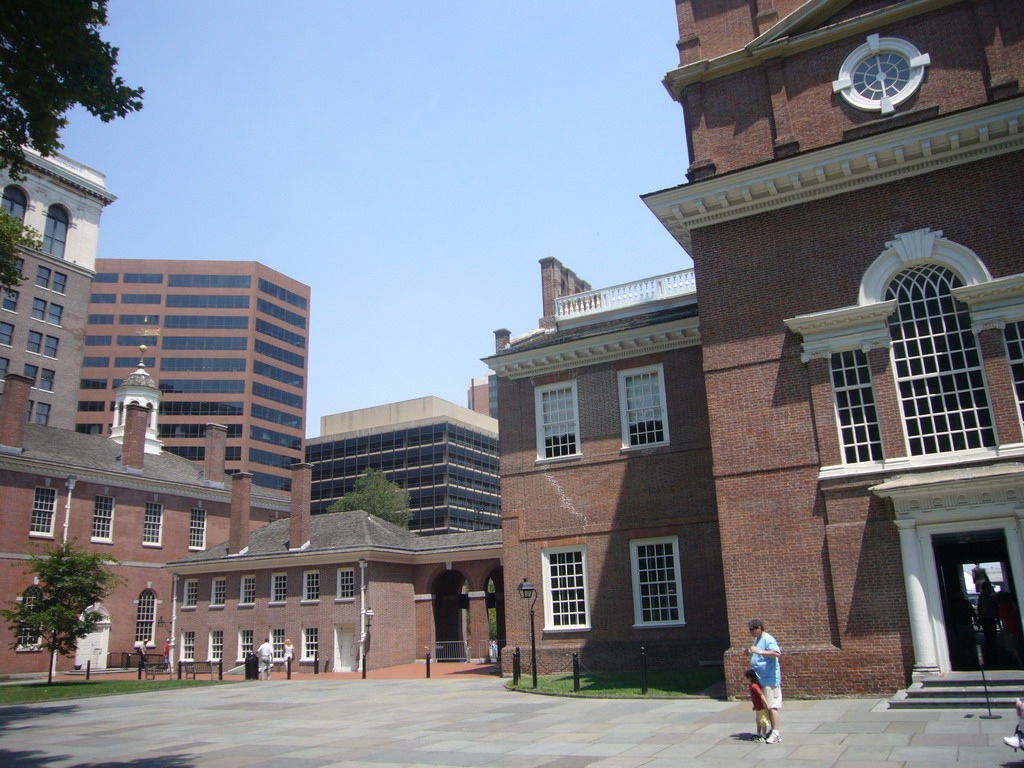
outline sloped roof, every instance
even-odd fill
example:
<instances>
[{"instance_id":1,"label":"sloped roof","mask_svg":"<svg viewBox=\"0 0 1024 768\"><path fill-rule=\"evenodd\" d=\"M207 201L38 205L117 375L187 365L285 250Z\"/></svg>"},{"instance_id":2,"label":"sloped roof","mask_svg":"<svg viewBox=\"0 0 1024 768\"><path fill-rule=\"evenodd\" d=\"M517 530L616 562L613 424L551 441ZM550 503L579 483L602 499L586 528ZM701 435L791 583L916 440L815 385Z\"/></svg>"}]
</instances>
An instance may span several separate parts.
<instances>
[{"instance_id":1,"label":"sloped roof","mask_svg":"<svg viewBox=\"0 0 1024 768\"><path fill-rule=\"evenodd\" d=\"M201 552L193 553L170 564L189 564L283 555L293 552L307 555L318 552L349 552L371 550L403 553L411 555L435 552L455 552L465 549L500 547L502 543L502 534L500 530L420 536L360 510L319 514L310 517L310 545L298 551L289 549L290 523L288 519L277 520L249 532L247 549L241 555L229 555L227 541L217 544Z\"/></svg>"},{"instance_id":2,"label":"sloped roof","mask_svg":"<svg viewBox=\"0 0 1024 768\"><path fill-rule=\"evenodd\" d=\"M205 490L210 488L201 465L166 451L156 455L145 454L143 473L127 472L121 462L123 446L108 437L84 434L73 431L35 424L26 424L21 453L0 454L4 458L22 459L57 465L69 473L88 470L115 473L130 477L197 486ZM270 501L280 504L290 497L286 494L254 486L252 490L253 501ZM230 491L232 478L226 474L223 485L225 490Z\"/></svg>"}]
</instances>

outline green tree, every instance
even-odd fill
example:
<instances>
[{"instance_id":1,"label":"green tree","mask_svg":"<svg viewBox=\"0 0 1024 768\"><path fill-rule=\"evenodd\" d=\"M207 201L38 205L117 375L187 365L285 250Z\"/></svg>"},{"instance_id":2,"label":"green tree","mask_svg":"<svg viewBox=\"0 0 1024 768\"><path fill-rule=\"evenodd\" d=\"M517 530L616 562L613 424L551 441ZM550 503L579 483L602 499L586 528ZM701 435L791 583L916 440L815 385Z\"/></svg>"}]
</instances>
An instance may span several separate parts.
<instances>
[{"instance_id":1,"label":"green tree","mask_svg":"<svg viewBox=\"0 0 1024 768\"><path fill-rule=\"evenodd\" d=\"M377 469L367 469L366 474L355 482L352 492L344 496L328 508L327 512L362 510L400 527L407 529L411 515L409 511L410 496L408 491L388 480L383 472Z\"/></svg>"},{"instance_id":2,"label":"green tree","mask_svg":"<svg viewBox=\"0 0 1024 768\"><path fill-rule=\"evenodd\" d=\"M41 241L37 233L31 228L26 226L19 220L0 208L0 289L12 287L19 285L23 279L18 267L20 256L20 248L41 248Z\"/></svg>"},{"instance_id":3,"label":"green tree","mask_svg":"<svg viewBox=\"0 0 1024 768\"><path fill-rule=\"evenodd\" d=\"M78 640L93 632L103 615L91 609L124 580L108 569L107 565L117 563L104 555L78 547L74 542L65 541L49 549L31 556L29 571L37 576L37 591L34 598L9 603L10 608L0 610L0 616L7 621L14 636L12 647L17 647L27 632L38 633L39 645L50 652L48 683L52 683L53 661L56 655L68 656L76 650Z\"/></svg>"},{"instance_id":4,"label":"green tree","mask_svg":"<svg viewBox=\"0 0 1024 768\"><path fill-rule=\"evenodd\" d=\"M77 103L106 123L142 108L143 89L129 87L115 72L119 50L100 38L100 32L107 24L107 0L5 0L0 18L0 168L8 167L13 178L23 178L25 167L24 145L31 146L45 157L62 148L59 138L61 130L67 125L66 113Z\"/></svg>"}]
</instances>

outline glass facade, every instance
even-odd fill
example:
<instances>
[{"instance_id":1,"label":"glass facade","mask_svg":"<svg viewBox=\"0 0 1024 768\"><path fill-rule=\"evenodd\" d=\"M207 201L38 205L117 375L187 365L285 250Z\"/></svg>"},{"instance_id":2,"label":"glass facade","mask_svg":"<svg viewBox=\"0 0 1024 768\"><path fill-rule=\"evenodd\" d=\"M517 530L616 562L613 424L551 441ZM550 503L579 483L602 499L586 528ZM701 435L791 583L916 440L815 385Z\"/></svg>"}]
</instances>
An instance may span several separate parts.
<instances>
[{"instance_id":1,"label":"glass facade","mask_svg":"<svg viewBox=\"0 0 1024 768\"><path fill-rule=\"evenodd\" d=\"M500 528L500 496L497 436L449 421L379 433L319 441L306 445L306 461L313 465L312 506L313 513L321 513L345 494L351 492L357 479L369 468L382 470L388 478L410 492L411 530L427 534Z\"/></svg>"}]
</instances>

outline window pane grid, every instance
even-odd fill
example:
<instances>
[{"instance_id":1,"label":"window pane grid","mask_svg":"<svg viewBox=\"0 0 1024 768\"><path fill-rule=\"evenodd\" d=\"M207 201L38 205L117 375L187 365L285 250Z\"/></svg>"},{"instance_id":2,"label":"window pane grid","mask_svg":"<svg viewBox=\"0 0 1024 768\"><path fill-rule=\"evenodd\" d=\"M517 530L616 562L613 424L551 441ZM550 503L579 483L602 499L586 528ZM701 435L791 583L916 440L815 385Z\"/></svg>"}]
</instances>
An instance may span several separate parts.
<instances>
[{"instance_id":1,"label":"window pane grid","mask_svg":"<svg viewBox=\"0 0 1024 768\"><path fill-rule=\"evenodd\" d=\"M216 605L221 606L225 604L226 596L226 578L222 577L213 578L212 584L211 599L211 605Z\"/></svg>"},{"instance_id":2,"label":"window pane grid","mask_svg":"<svg viewBox=\"0 0 1024 768\"><path fill-rule=\"evenodd\" d=\"M661 394L661 386L659 374L656 370L637 374L629 375L624 378L629 445L633 446L661 442L665 440Z\"/></svg>"},{"instance_id":3,"label":"window pane grid","mask_svg":"<svg viewBox=\"0 0 1024 768\"><path fill-rule=\"evenodd\" d=\"M546 458L577 454L576 427L574 408L574 391L572 387L546 391L541 393L543 433Z\"/></svg>"},{"instance_id":4,"label":"window pane grid","mask_svg":"<svg viewBox=\"0 0 1024 768\"><path fill-rule=\"evenodd\" d=\"M56 490L51 488L36 488L35 491L29 532L52 535L54 514L56 499Z\"/></svg>"},{"instance_id":5,"label":"window pane grid","mask_svg":"<svg viewBox=\"0 0 1024 768\"><path fill-rule=\"evenodd\" d=\"M353 569L338 569L338 581L337 598L342 599L346 599L353 598L355 594L355 575Z\"/></svg>"},{"instance_id":6,"label":"window pane grid","mask_svg":"<svg viewBox=\"0 0 1024 768\"><path fill-rule=\"evenodd\" d=\"M114 501L113 497L107 496L95 496L92 532L92 538L107 540L111 539L112 529L112 522L114 506Z\"/></svg>"},{"instance_id":7,"label":"window pane grid","mask_svg":"<svg viewBox=\"0 0 1024 768\"><path fill-rule=\"evenodd\" d=\"M311 601L319 600L320 594L320 573L317 571L305 572L304 589L304 600Z\"/></svg>"},{"instance_id":8,"label":"window pane grid","mask_svg":"<svg viewBox=\"0 0 1024 768\"><path fill-rule=\"evenodd\" d=\"M256 581L255 576L243 576L241 580L240 599L240 603L247 604L252 604L255 602L256 588Z\"/></svg>"},{"instance_id":9,"label":"window pane grid","mask_svg":"<svg viewBox=\"0 0 1024 768\"><path fill-rule=\"evenodd\" d=\"M303 659L315 659L318 653L318 646L319 630L315 627L303 629Z\"/></svg>"},{"instance_id":10,"label":"window pane grid","mask_svg":"<svg viewBox=\"0 0 1024 768\"><path fill-rule=\"evenodd\" d=\"M1008 360L1014 385L1019 411L1024 419L1024 322L1008 323L1005 329L1005 339L1008 355Z\"/></svg>"},{"instance_id":11,"label":"window pane grid","mask_svg":"<svg viewBox=\"0 0 1024 768\"><path fill-rule=\"evenodd\" d=\"M184 661L194 661L195 645L195 631L184 631L182 634L182 650L181 659Z\"/></svg>"},{"instance_id":12,"label":"window pane grid","mask_svg":"<svg viewBox=\"0 0 1024 768\"><path fill-rule=\"evenodd\" d=\"M286 574L273 574L272 579L271 602L285 602L287 595L287 578Z\"/></svg>"},{"instance_id":13,"label":"window pane grid","mask_svg":"<svg viewBox=\"0 0 1024 768\"><path fill-rule=\"evenodd\" d=\"M186 580L184 583L183 606L186 607L194 607L197 605L198 597L198 584L197 580Z\"/></svg>"},{"instance_id":14,"label":"window pane grid","mask_svg":"<svg viewBox=\"0 0 1024 768\"><path fill-rule=\"evenodd\" d=\"M859 349L832 354L831 359L831 372L841 443L846 464L869 461L881 461L883 457L879 427L868 363L866 354Z\"/></svg>"},{"instance_id":15,"label":"window pane grid","mask_svg":"<svg viewBox=\"0 0 1024 768\"><path fill-rule=\"evenodd\" d=\"M223 657L223 630L211 630L210 635L210 640L209 661L220 661Z\"/></svg>"},{"instance_id":16,"label":"window pane grid","mask_svg":"<svg viewBox=\"0 0 1024 768\"><path fill-rule=\"evenodd\" d=\"M905 270L895 277L885 297L897 300L897 309L889 324L893 358L911 456L995 446L995 438L979 353L967 308L952 297L951 290L963 284L948 268L932 265L923 265Z\"/></svg>"},{"instance_id":17,"label":"window pane grid","mask_svg":"<svg viewBox=\"0 0 1024 768\"><path fill-rule=\"evenodd\" d=\"M192 509L190 517L189 540L189 548L201 549L205 548L206 518L206 511L202 509Z\"/></svg>"},{"instance_id":18,"label":"window pane grid","mask_svg":"<svg viewBox=\"0 0 1024 768\"><path fill-rule=\"evenodd\" d=\"M244 658L253 653L254 640L254 629L239 629L239 658Z\"/></svg>"},{"instance_id":19,"label":"window pane grid","mask_svg":"<svg viewBox=\"0 0 1024 768\"><path fill-rule=\"evenodd\" d=\"M157 503L147 502L145 506L144 514L143 537L143 543L160 544L161 540L162 524L162 504Z\"/></svg>"},{"instance_id":20,"label":"window pane grid","mask_svg":"<svg viewBox=\"0 0 1024 768\"><path fill-rule=\"evenodd\" d=\"M280 628L271 629L270 638L273 649L273 659L284 659L285 630Z\"/></svg>"},{"instance_id":21,"label":"window pane grid","mask_svg":"<svg viewBox=\"0 0 1024 768\"><path fill-rule=\"evenodd\" d=\"M677 583L676 560L674 546L669 542L637 545L635 549L638 586L640 597L640 615L642 623L675 622L680 621L679 597Z\"/></svg>"},{"instance_id":22,"label":"window pane grid","mask_svg":"<svg viewBox=\"0 0 1024 768\"><path fill-rule=\"evenodd\" d=\"M147 643L153 641L154 629L155 605L155 593L151 590L147 589L142 592L138 598L135 640L138 643Z\"/></svg>"},{"instance_id":23,"label":"window pane grid","mask_svg":"<svg viewBox=\"0 0 1024 768\"><path fill-rule=\"evenodd\" d=\"M587 624L586 596L583 567L583 551L551 552L548 557L549 577L549 591L551 603L552 626L579 626Z\"/></svg>"}]
</instances>

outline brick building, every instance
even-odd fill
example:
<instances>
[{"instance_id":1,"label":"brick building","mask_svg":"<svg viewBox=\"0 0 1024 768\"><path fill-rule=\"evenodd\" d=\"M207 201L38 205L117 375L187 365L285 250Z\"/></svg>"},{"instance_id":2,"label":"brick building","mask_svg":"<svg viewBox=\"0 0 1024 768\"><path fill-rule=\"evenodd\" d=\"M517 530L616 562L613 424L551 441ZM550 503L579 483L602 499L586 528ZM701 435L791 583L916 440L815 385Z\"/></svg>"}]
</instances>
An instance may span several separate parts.
<instances>
[{"instance_id":1,"label":"brick building","mask_svg":"<svg viewBox=\"0 0 1024 768\"><path fill-rule=\"evenodd\" d=\"M671 447L678 433L671 421L676 397L693 393L691 419L706 418L704 461L666 474L645 470L638 488L619 481L636 458L614 455L599 469L585 465L615 445L614 425L628 413L622 377L591 364L596 354L639 355L643 344L633 337L609 336L617 345L581 348L565 339L592 331L546 311L541 330L508 343L506 331L489 363L500 376L507 565L541 581L545 618L542 649L640 642L629 622L648 596L635 559L627 560L627 542L657 535L648 510L673 509L668 523L704 508L685 497L697 489L710 519L691 556L703 564L698 577L686 573L691 538L679 536L686 626L663 630L667 643L681 642L690 629L691 607L711 611L705 640L722 638L727 681L735 687L748 658L747 620L762 617L783 646L783 686L792 695L892 692L917 675L977 667L973 628L962 618L980 593L969 572L984 569L1004 595L1005 611L1019 614L1024 572L1022 409L1024 405L1024 159L1021 120L1024 115L1024 4L1010 0L888 2L679 0L680 67L668 73L664 85L683 108L690 162L686 184L643 196L651 210L692 256L699 293L699 344L685 373L662 368ZM614 314L615 293L586 291L571 273L548 271L544 291L597 308L589 323ZM638 525L623 536L607 510L635 507ZM1019 663L997 643L984 644L990 667ZM510 642L522 644L529 630L510 609ZM568 609L573 633L551 620Z\"/></svg>"},{"instance_id":2,"label":"brick building","mask_svg":"<svg viewBox=\"0 0 1024 768\"><path fill-rule=\"evenodd\" d=\"M159 377L163 396L159 437L170 451L196 462L204 459L205 423L212 420L228 426L227 471L250 471L256 485L288 491L290 464L303 461L310 287L254 261L98 259L88 312L76 429L91 434L107 434L112 423L109 408L120 373L134 362L138 345L147 344L146 363Z\"/></svg>"},{"instance_id":3,"label":"brick building","mask_svg":"<svg viewBox=\"0 0 1024 768\"><path fill-rule=\"evenodd\" d=\"M24 570L28 554L39 546L67 539L121 561L111 568L126 580L98 608L105 618L96 632L81 640L75 659L59 659L58 670L75 664L104 668L121 653L129 653L140 643L159 654L165 639L174 635L171 574L163 568L165 563L227 536L233 494L251 496L248 514L255 526L288 514L288 498L272 491L250 489L251 479L248 475L225 476L223 459L224 427L209 429L207 461L201 466L162 450L154 439L159 392L142 368L129 376L116 394L120 429L114 437L93 436L25 421L32 380L18 374L8 374L0 411L0 482L4 495L4 513L0 518L0 601L5 603L33 596L33 577ZM36 648L34 637L25 636L21 645L13 650L8 642L0 643L0 674L46 672L50 655Z\"/></svg>"},{"instance_id":4,"label":"brick building","mask_svg":"<svg viewBox=\"0 0 1024 768\"><path fill-rule=\"evenodd\" d=\"M26 178L14 181L1 169L2 209L35 230L43 243L41 249L21 248L23 282L4 293L0 310L0 386L7 371L27 375L33 382L28 408L31 422L70 430L75 424L87 305L95 263L101 213L116 198L107 191L104 175L59 154L44 158L26 148Z\"/></svg>"},{"instance_id":5,"label":"brick building","mask_svg":"<svg viewBox=\"0 0 1024 768\"><path fill-rule=\"evenodd\" d=\"M283 660L285 640L293 640L295 670L311 671L318 661L322 671L355 671L411 663L429 653L436 660L485 659L489 653L488 611L493 609L499 633L503 635L501 536L499 530L422 537L361 511L309 514L310 465L296 465L290 518L249 531L242 507L232 522L229 540L169 564L179 585L177 621L183 660L221 660L230 665L240 662L266 639L271 639L277 660Z\"/></svg>"}]
</instances>

